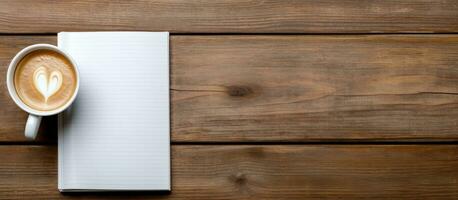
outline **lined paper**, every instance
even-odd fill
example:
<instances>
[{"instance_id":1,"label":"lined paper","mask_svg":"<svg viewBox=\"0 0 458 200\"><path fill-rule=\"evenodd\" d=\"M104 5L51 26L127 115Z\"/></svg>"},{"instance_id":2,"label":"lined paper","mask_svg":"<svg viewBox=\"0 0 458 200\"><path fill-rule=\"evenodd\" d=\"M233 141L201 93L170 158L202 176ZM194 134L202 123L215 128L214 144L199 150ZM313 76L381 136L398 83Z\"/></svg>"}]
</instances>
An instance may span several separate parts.
<instances>
[{"instance_id":1,"label":"lined paper","mask_svg":"<svg viewBox=\"0 0 458 200\"><path fill-rule=\"evenodd\" d=\"M77 98L71 108L59 116L58 151L58 187L60 191L97 190L170 190L170 139L169 94L169 34L165 32L60 32L58 36L58 46L72 57L76 61L80 74L80 88Z\"/></svg>"}]
</instances>

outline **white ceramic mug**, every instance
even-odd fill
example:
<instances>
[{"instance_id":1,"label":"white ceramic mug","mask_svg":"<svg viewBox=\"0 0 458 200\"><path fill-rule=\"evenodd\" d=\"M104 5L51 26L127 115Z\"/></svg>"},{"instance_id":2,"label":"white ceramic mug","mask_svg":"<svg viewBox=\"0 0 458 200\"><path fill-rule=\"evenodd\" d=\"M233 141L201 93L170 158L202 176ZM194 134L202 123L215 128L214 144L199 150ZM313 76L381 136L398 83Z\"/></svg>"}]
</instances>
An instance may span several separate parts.
<instances>
[{"instance_id":1,"label":"white ceramic mug","mask_svg":"<svg viewBox=\"0 0 458 200\"><path fill-rule=\"evenodd\" d=\"M47 44L36 44L27 47L22 50L18 53L16 55L11 62L8 69L6 78L7 82L7 87L10 95L13 100L18 106L29 114L25 129L25 137L29 139L35 139L37 135L41 120L43 116L48 116L57 114L65 110L72 104L76 97L79 89L79 72L76 63L69 55L55 46ZM24 56L34 51L44 49L51 50L60 54L66 57L70 62L74 68L76 73L76 88L74 93L70 100L64 105L54 110L46 111L42 111L34 109L26 105L19 97L16 91L14 81L14 74L17 66Z\"/></svg>"}]
</instances>

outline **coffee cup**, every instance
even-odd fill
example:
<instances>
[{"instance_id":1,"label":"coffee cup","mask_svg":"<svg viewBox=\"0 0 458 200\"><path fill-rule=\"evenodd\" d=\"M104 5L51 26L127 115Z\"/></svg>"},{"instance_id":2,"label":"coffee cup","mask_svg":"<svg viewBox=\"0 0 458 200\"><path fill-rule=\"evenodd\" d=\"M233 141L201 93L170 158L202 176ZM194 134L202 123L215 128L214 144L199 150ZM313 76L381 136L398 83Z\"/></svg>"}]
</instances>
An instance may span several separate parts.
<instances>
[{"instance_id":1,"label":"coffee cup","mask_svg":"<svg viewBox=\"0 0 458 200\"><path fill-rule=\"evenodd\" d=\"M69 107L74 101L77 95L79 88L79 74L76 63L69 55L55 46L47 44L35 44L22 49L12 60L8 68L6 80L9 94L15 103L23 110L29 114L26 124L24 133L26 138L31 139L36 138L42 117L53 115L60 113Z\"/></svg>"}]
</instances>

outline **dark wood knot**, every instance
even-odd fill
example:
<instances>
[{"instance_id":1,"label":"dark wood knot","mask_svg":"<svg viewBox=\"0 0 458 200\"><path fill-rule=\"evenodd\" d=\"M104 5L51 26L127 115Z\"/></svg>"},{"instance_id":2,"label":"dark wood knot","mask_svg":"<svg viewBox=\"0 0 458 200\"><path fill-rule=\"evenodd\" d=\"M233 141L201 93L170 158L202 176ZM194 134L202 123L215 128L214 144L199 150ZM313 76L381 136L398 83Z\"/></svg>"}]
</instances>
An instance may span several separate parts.
<instances>
[{"instance_id":1,"label":"dark wood knot","mask_svg":"<svg viewBox=\"0 0 458 200\"><path fill-rule=\"evenodd\" d=\"M244 174L245 173L240 172L238 172L234 175L233 175L232 179L233 179L235 183L239 184L243 184L246 180L246 178Z\"/></svg>"},{"instance_id":2,"label":"dark wood knot","mask_svg":"<svg viewBox=\"0 0 458 200\"><path fill-rule=\"evenodd\" d=\"M253 91L250 87L244 86L229 86L228 89L228 93L230 96L239 97L247 96L253 93Z\"/></svg>"}]
</instances>

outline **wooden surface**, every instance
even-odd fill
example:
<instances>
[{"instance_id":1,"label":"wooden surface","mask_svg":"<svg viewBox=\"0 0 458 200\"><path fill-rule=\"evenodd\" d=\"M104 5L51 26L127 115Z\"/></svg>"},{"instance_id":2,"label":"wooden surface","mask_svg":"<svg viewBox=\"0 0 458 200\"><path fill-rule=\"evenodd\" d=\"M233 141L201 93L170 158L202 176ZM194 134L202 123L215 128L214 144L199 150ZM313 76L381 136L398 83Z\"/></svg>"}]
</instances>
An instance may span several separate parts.
<instances>
[{"instance_id":1,"label":"wooden surface","mask_svg":"<svg viewBox=\"0 0 458 200\"><path fill-rule=\"evenodd\" d=\"M31 0L7 0L1 2L0 11L0 32L9 33L54 33L62 31L126 30L167 31L175 33L400 33L429 33L436 32L454 33L458 32L458 2L454 0L319 0L235 0L225 1L203 0L156 0L152 1L138 0L130 1L114 0L81 0L77 1Z\"/></svg>"},{"instance_id":2,"label":"wooden surface","mask_svg":"<svg viewBox=\"0 0 458 200\"><path fill-rule=\"evenodd\" d=\"M432 145L256 145L183 145L172 147L172 180L173 190L171 194L146 193L82 194L73 194L61 195L56 189L57 179L56 146L0 146L2 164L0 168L0 199L41 199L80 198L91 199L112 197L119 199L130 197L141 199L159 198L164 199L315 199L323 198L338 199L380 198L397 199L412 197L419 199L439 199L458 196L458 148L454 145L436 146Z\"/></svg>"},{"instance_id":3,"label":"wooden surface","mask_svg":"<svg viewBox=\"0 0 458 200\"><path fill-rule=\"evenodd\" d=\"M352 36L171 36L172 142L287 141L297 142L349 140L380 141L443 140L458 140L458 130L458 36L453 35L374 35ZM0 76L0 84L5 92L0 93L0 102L6 106L0 120L7 122L0 130L0 141L24 141L22 134L25 123L26 114L15 106L6 91L5 76ZM0 72L6 73L8 63L18 50L32 43L55 43L56 38L47 36L3 36L0 45ZM41 140L54 142L57 129L54 119L45 119L49 122L42 129Z\"/></svg>"},{"instance_id":4,"label":"wooden surface","mask_svg":"<svg viewBox=\"0 0 458 200\"><path fill-rule=\"evenodd\" d=\"M292 1L248 0L213 1L203 0L109 1L81 0L73 1L27 0L0 0L0 199L270 199L458 199L458 34L458 0L406 0L400 1L356 0ZM44 43L56 44L56 33L60 31L92 31L97 30L170 31L172 175L172 193L94 193L62 194L57 191L56 117L45 117L37 141L27 141L23 136L26 114L18 108L8 96L5 83L6 70L11 59L19 50L31 44Z\"/></svg>"},{"instance_id":5,"label":"wooden surface","mask_svg":"<svg viewBox=\"0 0 458 200\"><path fill-rule=\"evenodd\" d=\"M195 36L188 37L184 36L172 37L172 140L177 141L276 141L356 140L453 140L458 139L458 37L450 35L437 36L423 35L406 36L398 35L371 36L365 35L351 36Z\"/></svg>"}]
</instances>

